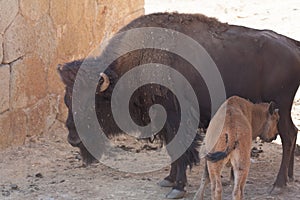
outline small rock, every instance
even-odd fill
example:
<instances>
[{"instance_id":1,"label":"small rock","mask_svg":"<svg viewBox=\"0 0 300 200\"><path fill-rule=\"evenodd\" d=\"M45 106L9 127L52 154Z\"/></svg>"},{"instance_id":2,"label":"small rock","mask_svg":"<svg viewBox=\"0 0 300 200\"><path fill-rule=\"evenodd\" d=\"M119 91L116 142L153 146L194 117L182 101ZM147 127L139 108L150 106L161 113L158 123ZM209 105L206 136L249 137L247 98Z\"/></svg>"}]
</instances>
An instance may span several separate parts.
<instances>
[{"instance_id":1,"label":"small rock","mask_svg":"<svg viewBox=\"0 0 300 200\"><path fill-rule=\"evenodd\" d=\"M140 179L146 181L151 181L151 178L142 177L144 178Z\"/></svg>"},{"instance_id":2,"label":"small rock","mask_svg":"<svg viewBox=\"0 0 300 200\"><path fill-rule=\"evenodd\" d=\"M75 157L75 160L76 158L79 162L81 159L81 157L78 153Z\"/></svg>"},{"instance_id":3,"label":"small rock","mask_svg":"<svg viewBox=\"0 0 300 200\"><path fill-rule=\"evenodd\" d=\"M38 173L34 176L38 178L43 178L43 175L40 173Z\"/></svg>"},{"instance_id":4,"label":"small rock","mask_svg":"<svg viewBox=\"0 0 300 200\"><path fill-rule=\"evenodd\" d=\"M130 178L132 176L130 174L126 174L122 177L125 178Z\"/></svg>"},{"instance_id":5,"label":"small rock","mask_svg":"<svg viewBox=\"0 0 300 200\"><path fill-rule=\"evenodd\" d=\"M12 190L18 190L19 189L18 185L14 184L11 184L10 187Z\"/></svg>"},{"instance_id":6,"label":"small rock","mask_svg":"<svg viewBox=\"0 0 300 200\"><path fill-rule=\"evenodd\" d=\"M11 193L9 191L3 190L2 192L2 196L8 197L8 195L9 197Z\"/></svg>"}]
</instances>

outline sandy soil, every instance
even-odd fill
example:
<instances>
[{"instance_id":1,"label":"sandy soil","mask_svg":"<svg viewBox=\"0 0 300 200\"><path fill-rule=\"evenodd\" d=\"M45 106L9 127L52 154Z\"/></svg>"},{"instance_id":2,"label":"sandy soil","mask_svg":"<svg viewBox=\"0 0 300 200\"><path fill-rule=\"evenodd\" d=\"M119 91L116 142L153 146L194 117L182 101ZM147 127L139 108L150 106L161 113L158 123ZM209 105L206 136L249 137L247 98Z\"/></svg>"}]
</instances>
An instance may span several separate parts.
<instances>
[{"instance_id":1,"label":"sandy soil","mask_svg":"<svg viewBox=\"0 0 300 200\"><path fill-rule=\"evenodd\" d=\"M0 199L30 199L48 200L101 199L105 200L114 199L165 199L165 195L170 189L157 187L157 182L162 178L167 175L169 168L165 167L155 172L139 174L121 172L99 164L86 168L82 167L78 151L66 142L67 131L61 123L57 122L47 135L28 138L24 146L7 149L0 153ZM281 2L266 0L263 5L254 0L251 4L236 0L232 1L223 1L211 0L201 4L200 8L208 14L219 18L224 21L258 27L265 25L265 28L275 29L279 26L280 32L300 40L300 25L297 20L300 16L300 2L290 0ZM281 145L273 143L269 144L254 143L254 146L263 150L259 157L252 160L251 168L246 187L246 199L289 199L293 200L300 199L300 157L295 156L295 181L289 184L282 194L268 195L267 192L274 181L278 171L281 158ZM188 184L186 199L192 199L198 188L203 168L203 162L198 166L194 167L188 174L189 186ZM300 96L298 92L292 112L295 123L300 129ZM232 185L227 184L228 174L227 168L224 175L224 199L230 199ZM171 4L183 8L182 3L172 0L165 0L161 5L167 6ZM190 0L185 6L192 4L191 11L196 12L194 2ZM158 7L155 0L151 2ZM207 197L209 197L209 190L206 191ZM150 150L148 155L150 158L152 154ZM126 138L122 138L123 142L126 143ZM150 5L151 9L155 7Z\"/></svg>"},{"instance_id":2,"label":"sandy soil","mask_svg":"<svg viewBox=\"0 0 300 200\"><path fill-rule=\"evenodd\" d=\"M80 160L79 152L70 146L66 141L67 131L61 123L56 123L52 128L51 134L28 138L24 146L16 148L12 148L0 153L0 171L1 175L0 184L0 199L29 199L50 200L97 199L105 200L126 199L157 199L155 200L165 199L165 194L170 190L167 188L160 188L156 183L167 174L169 168L165 167L155 172L138 174L121 172L100 164L96 164L87 168L83 167ZM267 192L274 181L279 168L279 164L281 159L281 145L273 143L267 144L253 143L258 149L262 149L264 153L260 153L258 158L252 158L251 168L245 191L246 199L280 199L284 200L288 199L295 200L300 198L300 184L299 180L300 176L300 157L295 157L295 181L289 184L282 194L268 195ZM188 174L189 183L185 199L192 199L199 186L201 176L203 168L203 161L199 166L195 166ZM232 185L228 184L228 175L229 169L224 169L224 199L231 199ZM298 99L296 109L297 117L300 118L300 101ZM209 198L209 187L206 192L206 197ZM122 137L122 141L126 144L126 137ZM150 150L149 156L153 155Z\"/></svg>"}]
</instances>

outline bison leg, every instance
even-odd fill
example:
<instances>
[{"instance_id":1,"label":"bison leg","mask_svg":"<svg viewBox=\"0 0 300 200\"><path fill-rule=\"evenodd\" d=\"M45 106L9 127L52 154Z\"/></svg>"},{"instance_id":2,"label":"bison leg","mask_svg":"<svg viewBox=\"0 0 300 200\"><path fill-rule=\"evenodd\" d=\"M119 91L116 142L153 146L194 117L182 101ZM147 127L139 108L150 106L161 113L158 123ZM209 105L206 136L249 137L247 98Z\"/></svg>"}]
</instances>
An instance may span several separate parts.
<instances>
[{"instance_id":1,"label":"bison leg","mask_svg":"<svg viewBox=\"0 0 300 200\"><path fill-rule=\"evenodd\" d=\"M176 184L177 167L177 166L176 162L173 162L171 165L171 167L170 174L161 181L159 182L159 186L164 187L174 187Z\"/></svg>"},{"instance_id":2,"label":"bison leg","mask_svg":"<svg viewBox=\"0 0 300 200\"><path fill-rule=\"evenodd\" d=\"M184 197L185 193L186 193L184 189L185 186L187 182L186 171L187 167L187 163L185 162L184 161L184 156L181 156L179 159L174 162L174 164L176 164L177 171L176 175L176 179L175 186L173 186L172 190L168 193L166 197L169 199L176 199Z\"/></svg>"},{"instance_id":3,"label":"bison leg","mask_svg":"<svg viewBox=\"0 0 300 200\"><path fill-rule=\"evenodd\" d=\"M80 151L80 156L81 154L83 164L84 166L88 166L92 164L92 163L96 163L99 161L91 154L90 153L83 144L82 142L81 142L78 147L79 147Z\"/></svg>"},{"instance_id":4,"label":"bison leg","mask_svg":"<svg viewBox=\"0 0 300 200\"><path fill-rule=\"evenodd\" d=\"M293 152L295 144L297 134L297 130L294 125L290 117L290 116L285 118L282 114L280 119L287 119L289 120L279 122L279 130L282 142L283 151L281 164L280 169L275 182L271 191L272 192L276 187L281 188L282 188L287 185L288 177L293 178L293 163L294 163L293 159L294 159Z\"/></svg>"},{"instance_id":5,"label":"bison leg","mask_svg":"<svg viewBox=\"0 0 300 200\"><path fill-rule=\"evenodd\" d=\"M294 155L296 144L297 137L297 133L298 131L296 127L295 126L296 131L295 138L293 144L291 153L291 157L288 170L288 177L290 182L294 181Z\"/></svg>"}]
</instances>

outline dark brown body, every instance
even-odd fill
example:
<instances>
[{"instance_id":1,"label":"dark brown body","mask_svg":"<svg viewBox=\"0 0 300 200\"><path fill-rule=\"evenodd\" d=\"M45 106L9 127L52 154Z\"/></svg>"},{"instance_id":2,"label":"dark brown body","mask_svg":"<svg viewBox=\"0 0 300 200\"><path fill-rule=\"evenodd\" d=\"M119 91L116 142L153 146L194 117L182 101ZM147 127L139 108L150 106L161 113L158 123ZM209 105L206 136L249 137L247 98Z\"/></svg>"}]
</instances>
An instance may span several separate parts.
<instances>
[{"instance_id":1,"label":"dark brown body","mask_svg":"<svg viewBox=\"0 0 300 200\"><path fill-rule=\"evenodd\" d=\"M159 27L176 30L185 34L194 39L206 49L216 64L223 79L227 97L237 95L256 103L274 101L280 110L279 133L282 139L283 150L281 166L277 177L274 186L282 187L286 185L288 178L293 179L294 150L296 141L297 130L291 119L291 109L294 97L300 82L300 43L296 41L268 30L257 30L239 26L235 26L221 23L214 19L195 14L159 13L140 17L124 27L121 31L139 27ZM200 122L199 127L207 127L211 117L211 102L207 88L202 78L188 62L182 58L166 51L150 49L143 49L126 54L114 62L105 72L113 82L105 92L96 95L96 107L98 119L107 134L114 135L120 132L112 118L106 116L112 116L109 109L111 93L115 84L122 75L136 66L147 63L155 62L171 66L187 78L194 89L199 102L200 112ZM130 110L133 120L140 125L145 125L149 123L148 108L155 103L159 103L166 107L168 114L167 124L161 134L167 143L173 138L174 132L178 127L180 114L178 110L179 106L176 98L164 87L154 86L156 90L151 90L150 86L145 86L133 95ZM69 116L67 123L70 133L68 138L70 143L75 146L79 146L84 155L84 161L89 162L93 158L86 150L82 144L76 132L73 120L71 104L72 89L77 71L83 61L75 61L59 67L59 71L66 86L66 103L69 108ZM182 157L172 164L170 175L165 179L175 185L175 189L182 190L187 182L185 172L187 164L197 160L195 144ZM101 60L101 56L95 60L85 61L86 65L90 62L91 66L97 64L97 59ZM147 95L143 96L145 90Z\"/></svg>"}]
</instances>

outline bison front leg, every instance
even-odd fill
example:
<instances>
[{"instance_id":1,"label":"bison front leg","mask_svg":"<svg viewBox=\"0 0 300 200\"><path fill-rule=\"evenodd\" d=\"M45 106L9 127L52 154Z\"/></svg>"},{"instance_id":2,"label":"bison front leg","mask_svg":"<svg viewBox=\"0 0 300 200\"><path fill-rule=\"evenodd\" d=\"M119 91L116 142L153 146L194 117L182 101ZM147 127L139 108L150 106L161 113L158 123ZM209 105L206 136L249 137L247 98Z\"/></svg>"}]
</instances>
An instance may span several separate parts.
<instances>
[{"instance_id":1,"label":"bison front leg","mask_svg":"<svg viewBox=\"0 0 300 200\"><path fill-rule=\"evenodd\" d=\"M159 186L164 187L174 187L176 184L177 167L177 166L176 162L173 162L171 165L171 167L170 174L161 181L159 182Z\"/></svg>"},{"instance_id":2,"label":"bison front leg","mask_svg":"<svg viewBox=\"0 0 300 200\"><path fill-rule=\"evenodd\" d=\"M274 189L277 188L281 189L286 186L288 181L288 176L292 181L293 177L293 173L294 155L293 157L294 151L296 138L297 134L297 130L294 125L290 117L286 117L286 118L281 114L281 119L287 119L289 119L284 121L283 120L279 122L279 130L282 142L283 151L281 164L280 169L275 182L270 192L271 193L275 193Z\"/></svg>"},{"instance_id":3,"label":"bison front leg","mask_svg":"<svg viewBox=\"0 0 300 200\"><path fill-rule=\"evenodd\" d=\"M167 195L166 197L169 199L174 199L183 198L186 192L184 189L186 185L187 181L186 172L187 167L187 163L185 161L184 163L184 158L182 155L179 159L174 162L174 165L176 165L176 179L175 184L172 189Z\"/></svg>"},{"instance_id":4,"label":"bison front leg","mask_svg":"<svg viewBox=\"0 0 300 200\"><path fill-rule=\"evenodd\" d=\"M83 166L86 166L84 167L91 165L93 163L97 163L99 162L86 148L83 144L82 141L78 146L80 150L80 154L82 159Z\"/></svg>"}]
</instances>

